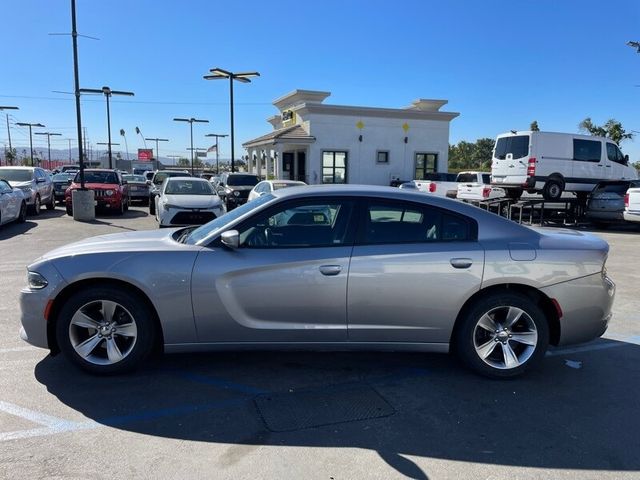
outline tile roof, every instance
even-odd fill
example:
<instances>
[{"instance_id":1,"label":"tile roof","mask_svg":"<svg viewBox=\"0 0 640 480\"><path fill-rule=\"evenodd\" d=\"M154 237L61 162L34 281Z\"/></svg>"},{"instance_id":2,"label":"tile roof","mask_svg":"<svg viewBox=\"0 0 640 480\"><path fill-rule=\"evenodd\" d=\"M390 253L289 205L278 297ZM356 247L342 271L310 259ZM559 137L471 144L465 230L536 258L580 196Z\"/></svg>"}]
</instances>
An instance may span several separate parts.
<instances>
[{"instance_id":1,"label":"tile roof","mask_svg":"<svg viewBox=\"0 0 640 480\"><path fill-rule=\"evenodd\" d=\"M247 147L256 146L262 144L267 144L284 143L288 141L295 143L297 141L314 142L316 138L312 136L300 125L294 125L288 127L282 128L243 143L243 147Z\"/></svg>"}]
</instances>

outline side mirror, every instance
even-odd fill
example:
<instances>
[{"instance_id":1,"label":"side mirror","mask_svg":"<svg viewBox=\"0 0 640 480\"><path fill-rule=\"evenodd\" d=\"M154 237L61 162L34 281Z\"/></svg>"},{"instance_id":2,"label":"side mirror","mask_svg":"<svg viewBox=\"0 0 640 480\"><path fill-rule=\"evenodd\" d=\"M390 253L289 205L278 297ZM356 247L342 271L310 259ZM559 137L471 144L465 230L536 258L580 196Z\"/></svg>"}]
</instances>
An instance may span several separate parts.
<instances>
[{"instance_id":1,"label":"side mirror","mask_svg":"<svg viewBox=\"0 0 640 480\"><path fill-rule=\"evenodd\" d=\"M72 183L72 179L68 179L67 182L68 185L71 185Z\"/></svg>"},{"instance_id":2,"label":"side mirror","mask_svg":"<svg viewBox=\"0 0 640 480\"><path fill-rule=\"evenodd\" d=\"M42 178L37 178L36 181L36 183L45 183L46 179Z\"/></svg>"},{"instance_id":3,"label":"side mirror","mask_svg":"<svg viewBox=\"0 0 640 480\"><path fill-rule=\"evenodd\" d=\"M223 245L233 250L239 248L239 232L236 230L229 230L221 233L221 241Z\"/></svg>"},{"instance_id":4,"label":"side mirror","mask_svg":"<svg viewBox=\"0 0 640 480\"><path fill-rule=\"evenodd\" d=\"M626 166L629 162L629 156L627 153L625 156L624 154L624 160Z\"/></svg>"},{"instance_id":5,"label":"side mirror","mask_svg":"<svg viewBox=\"0 0 640 480\"><path fill-rule=\"evenodd\" d=\"M151 180L147 180L146 183L146 184L150 186L152 184Z\"/></svg>"}]
</instances>

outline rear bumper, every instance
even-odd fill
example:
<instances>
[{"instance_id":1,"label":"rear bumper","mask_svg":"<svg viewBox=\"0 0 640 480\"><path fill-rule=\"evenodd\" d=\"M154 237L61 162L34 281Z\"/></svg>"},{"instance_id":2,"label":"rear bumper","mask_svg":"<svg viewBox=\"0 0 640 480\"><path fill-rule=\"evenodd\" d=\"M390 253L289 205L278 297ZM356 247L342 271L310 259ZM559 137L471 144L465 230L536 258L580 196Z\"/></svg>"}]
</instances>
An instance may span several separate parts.
<instances>
[{"instance_id":1,"label":"rear bumper","mask_svg":"<svg viewBox=\"0 0 640 480\"><path fill-rule=\"evenodd\" d=\"M504 188L523 189L532 189L536 187L536 181L535 177L529 177L522 175L513 175L499 176L492 175L492 179L491 184L492 185Z\"/></svg>"},{"instance_id":2,"label":"rear bumper","mask_svg":"<svg viewBox=\"0 0 640 480\"><path fill-rule=\"evenodd\" d=\"M608 211L588 210L585 212L585 216L590 219L603 221L614 222L620 222L624 220L623 212L619 211Z\"/></svg>"},{"instance_id":3,"label":"rear bumper","mask_svg":"<svg viewBox=\"0 0 640 480\"><path fill-rule=\"evenodd\" d=\"M586 342L602 335L606 330L612 315L611 311L615 295L615 284L607 277L598 273L574 280L547 287L541 289L548 297L557 300L563 313L560 323L560 337L558 345L567 345Z\"/></svg>"},{"instance_id":4,"label":"rear bumper","mask_svg":"<svg viewBox=\"0 0 640 480\"><path fill-rule=\"evenodd\" d=\"M623 218L625 221L632 222L640 222L640 211L624 211L623 214Z\"/></svg>"}]
</instances>

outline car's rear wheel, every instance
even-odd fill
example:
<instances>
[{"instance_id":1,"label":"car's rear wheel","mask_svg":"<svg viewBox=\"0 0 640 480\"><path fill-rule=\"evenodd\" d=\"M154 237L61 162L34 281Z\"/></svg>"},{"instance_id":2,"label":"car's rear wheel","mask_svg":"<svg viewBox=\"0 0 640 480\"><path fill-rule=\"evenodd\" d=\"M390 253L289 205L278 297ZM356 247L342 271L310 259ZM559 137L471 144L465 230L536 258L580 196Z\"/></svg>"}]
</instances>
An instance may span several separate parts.
<instances>
[{"instance_id":1,"label":"car's rear wheel","mask_svg":"<svg viewBox=\"0 0 640 480\"><path fill-rule=\"evenodd\" d=\"M471 305L462 318L454 340L455 349L462 362L476 372L489 377L498 378L505 378L518 376L541 361L547 349L549 341L549 329L547 320L541 309L526 296L514 293L495 293L483 298Z\"/></svg>"},{"instance_id":2,"label":"car's rear wheel","mask_svg":"<svg viewBox=\"0 0 640 480\"><path fill-rule=\"evenodd\" d=\"M151 215L155 215L156 211L155 204L155 197L150 197L148 201L149 209L149 214Z\"/></svg>"},{"instance_id":3,"label":"car's rear wheel","mask_svg":"<svg viewBox=\"0 0 640 480\"><path fill-rule=\"evenodd\" d=\"M57 319L56 332L59 347L67 359L85 371L97 374L114 374L134 370L148 356L152 349L155 336L155 329L152 313L147 306L134 296L123 289L105 286L80 291L72 295L64 304Z\"/></svg>"},{"instance_id":4,"label":"car's rear wheel","mask_svg":"<svg viewBox=\"0 0 640 480\"><path fill-rule=\"evenodd\" d=\"M17 220L16 218L17 223L23 223L26 221L27 213L27 207L26 202L22 202L19 213Z\"/></svg>"},{"instance_id":5,"label":"car's rear wheel","mask_svg":"<svg viewBox=\"0 0 640 480\"><path fill-rule=\"evenodd\" d=\"M53 194L52 194L50 198L50 201L46 205L47 210L54 210L56 206L55 198Z\"/></svg>"},{"instance_id":6,"label":"car's rear wheel","mask_svg":"<svg viewBox=\"0 0 640 480\"><path fill-rule=\"evenodd\" d=\"M564 183L559 178L553 178L548 180L545 184L543 188L543 196L545 200L555 201L560 199L564 190Z\"/></svg>"}]
</instances>

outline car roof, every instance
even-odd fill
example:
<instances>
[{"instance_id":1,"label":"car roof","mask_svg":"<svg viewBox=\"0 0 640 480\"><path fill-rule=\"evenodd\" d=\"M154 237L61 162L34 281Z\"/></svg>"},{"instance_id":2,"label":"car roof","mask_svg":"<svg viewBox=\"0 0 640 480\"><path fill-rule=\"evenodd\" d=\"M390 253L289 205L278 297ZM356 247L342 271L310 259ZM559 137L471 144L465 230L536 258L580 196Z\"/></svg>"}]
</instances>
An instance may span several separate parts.
<instances>
[{"instance_id":1,"label":"car roof","mask_svg":"<svg viewBox=\"0 0 640 480\"><path fill-rule=\"evenodd\" d=\"M168 182L171 181L186 180L193 181L198 181L207 183L211 183L206 179L197 177L187 176L174 176L172 177L168 177L164 180Z\"/></svg>"}]
</instances>

